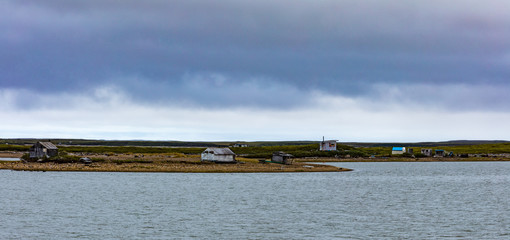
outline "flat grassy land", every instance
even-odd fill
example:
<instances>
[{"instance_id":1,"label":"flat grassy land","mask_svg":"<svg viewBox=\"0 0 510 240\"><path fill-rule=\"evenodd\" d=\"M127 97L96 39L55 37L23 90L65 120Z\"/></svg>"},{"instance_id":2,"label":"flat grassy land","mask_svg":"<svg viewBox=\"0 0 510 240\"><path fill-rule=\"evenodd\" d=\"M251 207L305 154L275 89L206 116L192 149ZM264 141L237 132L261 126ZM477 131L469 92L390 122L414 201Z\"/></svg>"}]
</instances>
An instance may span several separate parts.
<instances>
[{"instance_id":1,"label":"flat grassy land","mask_svg":"<svg viewBox=\"0 0 510 240\"><path fill-rule=\"evenodd\" d=\"M22 152L0 152L0 158L20 158L23 154Z\"/></svg>"},{"instance_id":2,"label":"flat grassy land","mask_svg":"<svg viewBox=\"0 0 510 240\"><path fill-rule=\"evenodd\" d=\"M451 157L438 158L424 157L414 158L391 155L391 147L355 147L338 144L339 151L324 152L318 151L318 144L308 144L277 146L260 146L237 148L231 148L237 155L238 164L221 164L201 162L199 155L206 147L124 146L79 146L59 145L60 158L44 162L0 162L0 169L39 171L98 171L121 172L311 172L342 171L349 170L322 164L314 165L309 162L321 163L328 162L419 162L442 161L510 161L510 143L496 143L492 144L485 144L450 146L430 146L424 147L412 146L415 154L420 152L421 148L442 149L448 152L452 151L456 154L471 154L469 158ZM18 158L28 151L29 145L22 145L2 144L0 148L0 157L11 158ZM282 151L291 154L295 157L295 163L291 165L284 165L273 163L259 163L259 159L269 160L274 151ZM87 165L79 162L80 157L90 157L94 163Z\"/></svg>"},{"instance_id":3,"label":"flat grassy land","mask_svg":"<svg viewBox=\"0 0 510 240\"><path fill-rule=\"evenodd\" d=\"M337 147L339 151L325 152L318 151L319 146L317 143L311 144L287 145L274 145L264 146L260 144L256 145L250 143L250 147L235 148L231 148L237 155L249 158L269 158L274 151L282 151L291 154L297 158L313 157L326 158L332 158L336 157L340 158L349 157L353 158L374 156L379 157L391 157L391 147L387 146L379 147L375 146L365 147L354 147L341 144ZM185 147L181 146L177 147L163 146L143 146L142 144L155 143L136 142L139 146L82 145L57 145L60 152L64 152L76 154L105 154L109 155L122 154L183 154L188 155L199 154L207 147ZM502 154L506 153L510 154L510 143L497 143L485 144L463 145L433 145L405 144L396 143L395 146L406 146L414 149L415 154L419 154L422 148L435 149L440 149L457 154ZM26 145L0 144L0 151L28 152L30 145ZM102 143L107 144L124 144L124 142L92 142L98 144ZM221 143L215 143L217 146Z\"/></svg>"},{"instance_id":4,"label":"flat grassy land","mask_svg":"<svg viewBox=\"0 0 510 240\"><path fill-rule=\"evenodd\" d=\"M25 171L83 171L106 172L173 172L196 173L239 173L262 172L333 172L350 171L350 169L336 167L327 165L317 164L297 163L290 165L285 165L274 163L259 163L258 160L245 158L237 158L239 163L228 164L224 163L222 164L207 162L201 162L198 155L187 156L170 154L120 154L109 156L93 154L91 155L82 155L93 159L93 164L85 164L78 162L23 162L19 161L13 162L0 162L0 169L5 169Z\"/></svg>"},{"instance_id":5,"label":"flat grassy land","mask_svg":"<svg viewBox=\"0 0 510 240\"><path fill-rule=\"evenodd\" d=\"M421 149L441 149L447 152L454 152L454 154L499 154L510 153L510 143L497 143L495 144L483 144L469 145L447 146L443 145L431 146L425 146L427 147L419 146L411 146L407 148L413 148L415 154L421 152ZM358 149L368 154L379 155L391 155L391 151L392 147L363 147ZM399 144L398 146L407 146L404 144Z\"/></svg>"}]
</instances>

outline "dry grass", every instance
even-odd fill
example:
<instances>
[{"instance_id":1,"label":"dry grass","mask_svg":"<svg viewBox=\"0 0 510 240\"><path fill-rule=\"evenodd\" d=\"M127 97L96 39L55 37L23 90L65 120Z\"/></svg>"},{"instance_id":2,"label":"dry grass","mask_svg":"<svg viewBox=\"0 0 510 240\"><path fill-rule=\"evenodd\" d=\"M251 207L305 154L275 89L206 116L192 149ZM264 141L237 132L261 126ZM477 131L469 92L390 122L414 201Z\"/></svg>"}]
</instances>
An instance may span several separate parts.
<instances>
[{"instance_id":1,"label":"dry grass","mask_svg":"<svg viewBox=\"0 0 510 240\"><path fill-rule=\"evenodd\" d=\"M0 158L19 158L24 154L21 152L7 151L3 151L1 152L0 153Z\"/></svg>"}]
</instances>

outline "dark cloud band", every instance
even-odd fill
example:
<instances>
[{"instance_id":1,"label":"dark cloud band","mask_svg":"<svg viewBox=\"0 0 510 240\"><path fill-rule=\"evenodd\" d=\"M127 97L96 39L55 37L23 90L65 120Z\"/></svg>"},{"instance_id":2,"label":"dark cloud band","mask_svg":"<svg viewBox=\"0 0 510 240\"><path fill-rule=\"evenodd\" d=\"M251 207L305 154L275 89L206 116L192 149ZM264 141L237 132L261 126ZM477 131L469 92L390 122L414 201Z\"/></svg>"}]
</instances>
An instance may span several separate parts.
<instances>
[{"instance_id":1,"label":"dark cloud band","mask_svg":"<svg viewBox=\"0 0 510 240\"><path fill-rule=\"evenodd\" d=\"M493 102L510 100L510 67L510 18L504 9L510 7L506 1L491 1L487 3L452 1L446 4L441 1L414 1L410 4L399 1L329 1L299 2L286 0L276 1L223 1L213 3L209 1L67 1L35 1L2 1L0 11L0 88L19 88L45 93L74 93L107 85L116 86L137 101L157 103L170 101L199 106L292 108L307 103L306 99L315 91L336 95L377 101L385 97L376 86L383 85L396 89L406 89L410 86L423 86L419 92L394 95L399 99L440 106L459 106L463 109L488 107L507 111L505 106ZM453 86L462 86L462 89L442 90Z\"/></svg>"}]
</instances>

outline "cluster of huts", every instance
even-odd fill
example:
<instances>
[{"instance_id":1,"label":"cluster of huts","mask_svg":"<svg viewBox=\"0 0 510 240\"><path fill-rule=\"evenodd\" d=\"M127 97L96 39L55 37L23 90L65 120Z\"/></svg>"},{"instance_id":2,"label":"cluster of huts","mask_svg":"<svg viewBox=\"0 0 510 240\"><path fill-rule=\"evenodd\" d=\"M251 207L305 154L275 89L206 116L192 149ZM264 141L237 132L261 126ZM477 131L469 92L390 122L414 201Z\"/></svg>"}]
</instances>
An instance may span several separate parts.
<instances>
[{"instance_id":1,"label":"cluster of huts","mask_svg":"<svg viewBox=\"0 0 510 240\"><path fill-rule=\"evenodd\" d=\"M208 148L201 153L201 161L204 161L220 163L232 163L236 162L236 155L231 149L227 148ZM278 151L273 153L271 160L271 162L285 164L293 164L292 155L281 151Z\"/></svg>"},{"instance_id":2,"label":"cluster of huts","mask_svg":"<svg viewBox=\"0 0 510 240\"><path fill-rule=\"evenodd\" d=\"M204 161L220 163L232 163L236 162L236 154L229 148L225 148L211 147L204 150L201 154L201 161ZM38 142L30 148L29 153L30 158L35 159L48 158L53 157L58 155L58 148L51 142ZM289 154L282 151L277 151L272 153L271 162L285 164L293 164L293 156ZM337 151L337 140L325 140L323 139L320 143L320 151ZM231 147L246 147L249 145L243 144L235 144ZM91 159L86 159L89 161Z\"/></svg>"},{"instance_id":3,"label":"cluster of huts","mask_svg":"<svg viewBox=\"0 0 510 240\"><path fill-rule=\"evenodd\" d=\"M201 154L201 161L204 161L220 163L232 163L236 162L236 154L229 148L210 147L204 150ZM35 159L54 157L58 155L58 148L51 142L37 142L30 148L29 153L30 158ZM292 155L281 151L277 151L272 154L271 162L286 164L293 164ZM421 154L430 157L440 157L453 156L453 152L447 152L441 149L431 149L421 148ZM320 143L319 151L337 151L337 140L323 140ZM398 147L392 147L392 155L398 155L406 153L414 154L414 148ZM247 147L247 144L235 144L231 147Z\"/></svg>"},{"instance_id":4,"label":"cluster of huts","mask_svg":"<svg viewBox=\"0 0 510 240\"><path fill-rule=\"evenodd\" d=\"M236 154L232 150L228 148L220 148L212 147L208 148L201 153L201 161L206 161L220 163L229 163L236 162L235 158ZM271 162L285 164L293 164L293 155L289 154L282 151L277 151L272 153ZM319 151L337 151L337 140L324 140L324 136L323 139L320 143ZM248 145L244 144L237 143L231 146L234 147L248 147Z\"/></svg>"},{"instance_id":5,"label":"cluster of huts","mask_svg":"<svg viewBox=\"0 0 510 240\"><path fill-rule=\"evenodd\" d=\"M441 149L426 149L422 148L420 153L428 157L440 157L453 156L453 152L446 152L445 150ZM413 154L414 154L414 150L413 148L399 147L393 147L392 150L392 155L397 155L406 153Z\"/></svg>"},{"instance_id":6,"label":"cluster of huts","mask_svg":"<svg viewBox=\"0 0 510 240\"><path fill-rule=\"evenodd\" d=\"M248 147L248 144L238 143L234 144L233 143L232 147Z\"/></svg>"}]
</instances>

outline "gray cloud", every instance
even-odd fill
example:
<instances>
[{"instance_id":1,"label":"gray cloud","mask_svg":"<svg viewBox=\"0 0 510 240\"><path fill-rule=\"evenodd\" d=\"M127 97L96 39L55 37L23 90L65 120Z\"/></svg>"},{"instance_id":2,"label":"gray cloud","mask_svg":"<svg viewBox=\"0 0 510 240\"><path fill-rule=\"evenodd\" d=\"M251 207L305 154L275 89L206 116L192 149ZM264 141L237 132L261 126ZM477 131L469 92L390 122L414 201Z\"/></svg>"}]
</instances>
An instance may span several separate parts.
<instances>
[{"instance_id":1,"label":"gray cloud","mask_svg":"<svg viewBox=\"0 0 510 240\"><path fill-rule=\"evenodd\" d=\"M46 93L92 91L98 87L114 85L139 102L163 103L167 102L206 106L243 106L287 108L305 104L312 91L318 91L341 96L378 100L385 99L384 94L377 94L379 85L391 86L405 92L394 96L396 101L406 100L434 105L458 106L462 109L485 108L509 110L504 104L492 103L510 101L509 67L510 43L510 3L500 0L480 1L418 1L406 2L394 0L380 1L289 1L228 1L214 2L198 0L186 1L121 1L105 0L74 1L54 0L44 1L0 1L0 88L19 88ZM403 89L421 86L422 91L411 94ZM457 97L452 97L449 91L433 89L457 88ZM486 89L499 89L490 92Z\"/></svg>"}]
</instances>

